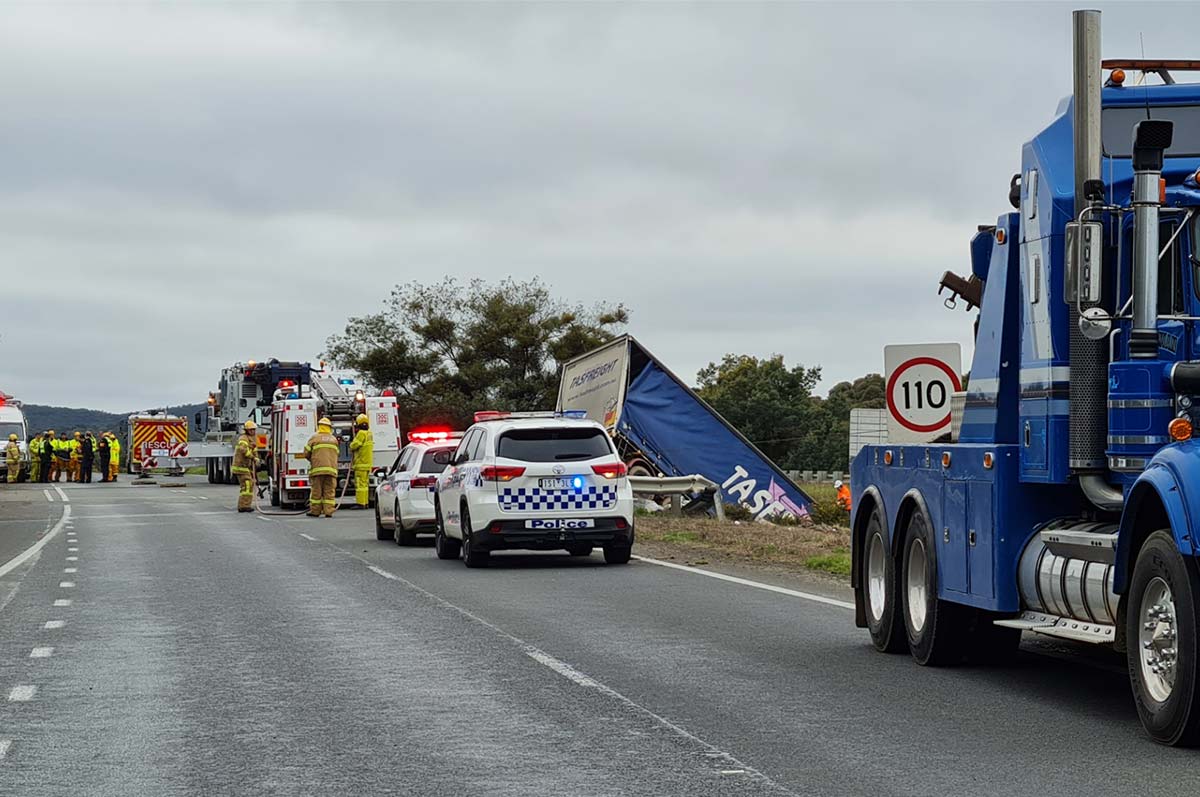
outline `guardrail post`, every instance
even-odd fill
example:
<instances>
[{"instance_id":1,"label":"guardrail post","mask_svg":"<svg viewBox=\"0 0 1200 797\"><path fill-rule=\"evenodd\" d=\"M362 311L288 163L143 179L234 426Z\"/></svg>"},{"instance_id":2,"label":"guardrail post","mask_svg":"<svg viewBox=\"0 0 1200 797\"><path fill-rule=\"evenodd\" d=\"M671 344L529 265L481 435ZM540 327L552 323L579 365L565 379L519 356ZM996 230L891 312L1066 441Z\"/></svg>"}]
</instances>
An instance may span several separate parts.
<instances>
[{"instance_id":1,"label":"guardrail post","mask_svg":"<svg viewBox=\"0 0 1200 797\"><path fill-rule=\"evenodd\" d=\"M713 491L713 500L716 519L720 522L725 522L726 518L724 508L723 497L722 490L718 488Z\"/></svg>"},{"instance_id":2,"label":"guardrail post","mask_svg":"<svg viewBox=\"0 0 1200 797\"><path fill-rule=\"evenodd\" d=\"M671 514L675 517L682 517L682 496L678 494L673 494L670 496L671 502Z\"/></svg>"}]
</instances>

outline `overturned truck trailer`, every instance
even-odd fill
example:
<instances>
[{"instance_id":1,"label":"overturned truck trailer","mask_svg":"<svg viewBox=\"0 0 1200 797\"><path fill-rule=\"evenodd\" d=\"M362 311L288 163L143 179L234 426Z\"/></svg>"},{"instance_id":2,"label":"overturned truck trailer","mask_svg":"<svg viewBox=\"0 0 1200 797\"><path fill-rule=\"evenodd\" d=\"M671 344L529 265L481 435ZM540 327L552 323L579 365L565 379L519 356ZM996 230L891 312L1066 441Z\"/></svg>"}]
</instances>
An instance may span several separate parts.
<instances>
[{"instance_id":1,"label":"overturned truck trailer","mask_svg":"<svg viewBox=\"0 0 1200 797\"><path fill-rule=\"evenodd\" d=\"M778 467L631 336L625 335L564 364L558 398L558 410L584 410L588 417L601 422L613 436L632 475L701 475L722 486L725 501L742 505L757 518L808 515L811 499Z\"/></svg>"}]
</instances>

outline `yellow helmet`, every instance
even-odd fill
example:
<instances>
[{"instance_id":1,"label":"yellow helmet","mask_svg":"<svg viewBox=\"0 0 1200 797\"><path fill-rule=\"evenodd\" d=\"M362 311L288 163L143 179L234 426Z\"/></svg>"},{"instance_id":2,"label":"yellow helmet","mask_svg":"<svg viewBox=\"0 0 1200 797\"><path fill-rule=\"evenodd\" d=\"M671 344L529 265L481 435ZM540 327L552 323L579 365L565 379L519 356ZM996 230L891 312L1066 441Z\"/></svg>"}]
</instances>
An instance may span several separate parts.
<instances>
[{"instance_id":1,"label":"yellow helmet","mask_svg":"<svg viewBox=\"0 0 1200 797\"><path fill-rule=\"evenodd\" d=\"M318 428L322 427L332 429L332 421L327 417L321 417L318 422Z\"/></svg>"},{"instance_id":2,"label":"yellow helmet","mask_svg":"<svg viewBox=\"0 0 1200 797\"><path fill-rule=\"evenodd\" d=\"M356 424L362 425L363 424L369 424L369 417L365 414L359 414L356 419Z\"/></svg>"},{"instance_id":3,"label":"yellow helmet","mask_svg":"<svg viewBox=\"0 0 1200 797\"><path fill-rule=\"evenodd\" d=\"M247 420L244 424L244 431L256 431L257 427L256 423L252 420Z\"/></svg>"},{"instance_id":4,"label":"yellow helmet","mask_svg":"<svg viewBox=\"0 0 1200 797\"><path fill-rule=\"evenodd\" d=\"M10 433L9 438L10 441L16 441L18 440L18 436L14 433Z\"/></svg>"}]
</instances>

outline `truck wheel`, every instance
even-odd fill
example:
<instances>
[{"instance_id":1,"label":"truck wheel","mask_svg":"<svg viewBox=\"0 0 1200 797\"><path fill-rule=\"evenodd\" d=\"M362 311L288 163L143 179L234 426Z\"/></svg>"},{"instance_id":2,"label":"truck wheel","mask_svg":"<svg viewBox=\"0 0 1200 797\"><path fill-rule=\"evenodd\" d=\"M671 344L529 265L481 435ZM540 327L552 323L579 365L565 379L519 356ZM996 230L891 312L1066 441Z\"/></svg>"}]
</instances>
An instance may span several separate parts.
<instances>
[{"instance_id":1,"label":"truck wheel","mask_svg":"<svg viewBox=\"0 0 1200 797\"><path fill-rule=\"evenodd\" d=\"M460 552L460 542L447 537L444 530L444 524L440 504L436 504L435 509L435 515L436 525L434 545L437 558L443 560L450 560L459 558Z\"/></svg>"},{"instance_id":2,"label":"truck wheel","mask_svg":"<svg viewBox=\"0 0 1200 797\"><path fill-rule=\"evenodd\" d=\"M930 527L923 514L915 511L907 526L903 551L901 589L904 622L909 649L914 659L921 665L945 665L959 663L965 655L965 643L969 630L970 613L966 607L938 599L937 584L936 550Z\"/></svg>"},{"instance_id":3,"label":"truck wheel","mask_svg":"<svg viewBox=\"0 0 1200 797\"><path fill-rule=\"evenodd\" d=\"M461 521L463 538L462 545L462 557L465 565L469 568L478 568L486 566L490 558L490 553L477 547L473 540L473 534L470 524L469 514L465 505L462 510Z\"/></svg>"},{"instance_id":4,"label":"truck wheel","mask_svg":"<svg viewBox=\"0 0 1200 797\"><path fill-rule=\"evenodd\" d=\"M1193 746L1200 742L1200 695L1197 691L1197 597L1200 593L1200 583L1195 562L1180 555L1170 531L1160 530L1150 535L1140 550L1126 595L1129 605L1126 614L1127 660L1133 694L1141 721L1148 734L1157 742L1169 745Z\"/></svg>"},{"instance_id":5,"label":"truck wheel","mask_svg":"<svg viewBox=\"0 0 1200 797\"><path fill-rule=\"evenodd\" d=\"M281 498L279 490L273 485L270 490L270 498L271 506L278 507L281 505Z\"/></svg>"},{"instance_id":6,"label":"truck wheel","mask_svg":"<svg viewBox=\"0 0 1200 797\"><path fill-rule=\"evenodd\" d=\"M879 508L875 506L868 520L860 578L866 606L867 623L873 645L881 652L892 653L904 652L906 645L906 640L901 619L896 609L900 603L893 557L890 553L885 538L885 525Z\"/></svg>"}]
</instances>

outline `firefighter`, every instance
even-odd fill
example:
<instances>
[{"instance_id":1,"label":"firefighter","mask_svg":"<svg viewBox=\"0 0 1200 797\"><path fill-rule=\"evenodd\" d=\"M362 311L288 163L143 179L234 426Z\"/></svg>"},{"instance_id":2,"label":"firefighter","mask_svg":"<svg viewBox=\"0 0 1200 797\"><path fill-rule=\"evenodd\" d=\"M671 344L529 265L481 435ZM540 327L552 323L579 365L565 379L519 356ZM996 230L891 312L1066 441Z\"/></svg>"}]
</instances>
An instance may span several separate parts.
<instances>
[{"instance_id":1,"label":"firefighter","mask_svg":"<svg viewBox=\"0 0 1200 797\"><path fill-rule=\"evenodd\" d=\"M68 482L70 479L69 471L70 457L70 452L69 441L64 437L58 439L55 450L55 462L56 468L53 481L58 482L61 476L66 474Z\"/></svg>"},{"instance_id":2,"label":"firefighter","mask_svg":"<svg viewBox=\"0 0 1200 797\"><path fill-rule=\"evenodd\" d=\"M56 470L54 452L55 441L55 430L48 430L45 435L41 449L41 481L46 484L53 479Z\"/></svg>"},{"instance_id":3,"label":"firefighter","mask_svg":"<svg viewBox=\"0 0 1200 797\"><path fill-rule=\"evenodd\" d=\"M81 446L81 467L80 482L91 483L94 465L95 449L95 439L91 431L87 431L83 438Z\"/></svg>"},{"instance_id":4,"label":"firefighter","mask_svg":"<svg viewBox=\"0 0 1200 797\"><path fill-rule=\"evenodd\" d=\"M851 511L851 494L849 488L840 480L836 480L833 485L836 491L836 503L838 508L848 513Z\"/></svg>"},{"instance_id":5,"label":"firefighter","mask_svg":"<svg viewBox=\"0 0 1200 797\"><path fill-rule=\"evenodd\" d=\"M38 433L30 442L29 448L30 456L30 468L29 481L33 483L41 482L41 453L43 437L43 433Z\"/></svg>"},{"instance_id":6,"label":"firefighter","mask_svg":"<svg viewBox=\"0 0 1200 797\"><path fill-rule=\"evenodd\" d=\"M109 445L107 433L102 433L98 438L96 448L100 474L102 482L108 482L109 458Z\"/></svg>"},{"instance_id":7,"label":"firefighter","mask_svg":"<svg viewBox=\"0 0 1200 797\"><path fill-rule=\"evenodd\" d=\"M257 428L255 422L251 420L246 420L243 433L237 440L231 470L238 480L239 485L238 512L254 512L253 506L255 473L257 465L257 452L254 434Z\"/></svg>"},{"instance_id":8,"label":"firefighter","mask_svg":"<svg viewBox=\"0 0 1200 797\"><path fill-rule=\"evenodd\" d=\"M109 481L116 482L118 477L118 473L120 466L120 456L121 446L119 440L111 432L107 434L109 442L110 459L109 460Z\"/></svg>"},{"instance_id":9,"label":"firefighter","mask_svg":"<svg viewBox=\"0 0 1200 797\"><path fill-rule=\"evenodd\" d=\"M354 474L356 504L349 508L361 510L367 509L369 504L369 480L374 448L372 435L369 429L369 420L367 415L361 413L356 420L356 434L349 447L352 455L352 466Z\"/></svg>"},{"instance_id":10,"label":"firefighter","mask_svg":"<svg viewBox=\"0 0 1200 797\"><path fill-rule=\"evenodd\" d=\"M332 517L336 507L336 484L338 469L339 441L332 433L332 422L327 418L322 418L318 423L318 431L308 442L300 456L309 460L310 494L310 504L308 515L312 517Z\"/></svg>"},{"instance_id":11,"label":"firefighter","mask_svg":"<svg viewBox=\"0 0 1200 797\"><path fill-rule=\"evenodd\" d=\"M82 434L78 431L74 431L73 437L69 442L69 463L68 481L76 482L81 481Z\"/></svg>"},{"instance_id":12,"label":"firefighter","mask_svg":"<svg viewBox=\"0 0 1200 797\"><path fill-rule=\"evenodd\" d=\"M18 436L14 433L9 435L9 440L5 450L6 456L7 480L10 484L16 483L19 475L21 455L18 443Z\"/></svg>"}]
</instances>

